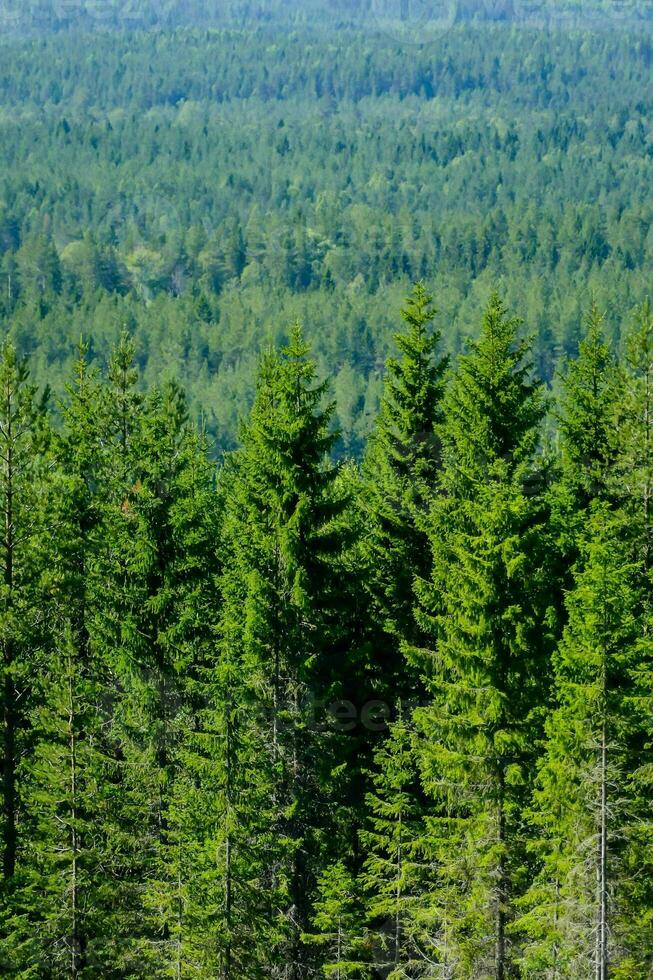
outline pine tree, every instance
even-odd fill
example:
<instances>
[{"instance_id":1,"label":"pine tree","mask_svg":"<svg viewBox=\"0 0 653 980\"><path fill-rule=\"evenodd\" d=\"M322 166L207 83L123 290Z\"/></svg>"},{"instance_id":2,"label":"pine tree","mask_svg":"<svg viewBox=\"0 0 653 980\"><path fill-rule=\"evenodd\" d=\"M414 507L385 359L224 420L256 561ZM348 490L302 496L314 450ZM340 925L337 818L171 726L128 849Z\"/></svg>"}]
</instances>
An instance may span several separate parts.
<instances>
[{"instance_id":1,"label":"pine tree","mask_svg":"<svg viewBox=\"0 0 653 980\"><path fill-rule=\"evenodd\" d=\"M440 948L443 964L457 980L481 975L502 980L511 974L514 956L508 936L513 901L522 888L525 871L524 834L521 809L528 798L528 781L541 724L540 709L547 696L547 664L551 643L549 613L551 583L547 555L549 544L542 475L535 458L543 407L540 386L530 380L527 345L517 340L518 321L509 317L497 296L493 297L485 314L481 336L462 359L445 403L445 421L440 430L443 446L442 490L431 517L431 543L434 565L432 582L421 591L420 623L432 641L427 681L431 703L415 713L422 735L420 762L424 787L437 812L429 822L431 843L439 865L433 899L441 920Z\"/></svg>"},{"instance_id":2,"label":"pine tree","mask_svg":"<svg viewBox=\"0 0 653 980\"><path fill-rule=\"evenodd\" d=\"M440 975L441 968L434 936L430 931L432 920L426 898L434 869L425 850L425 808L419 783L412 726L401 712L376 754L373 790L367 797L369 826L361 832L361 840L367 856L362 877L368 897L368 913L373 963L389 980Z\"/></svg>"},{"instance_id":3,"label":"pine tree","mask_svg":"<svg viewBox=\"0 0 653 980\"><path fill-rule=\"evenodd\" d=\"M435 314L430 297L422 284L418 282L401 313L406 325L405 331L394 336L402 358L389 358L379 417L364 460L361 501L366 527L362 546L367 588L372 592L375 617L382 629L394 637L394 642L379 637L378 648L389 647L378 666L384 683L391 689L403 684L407 668L398 650L400 641L409 641L415 634L413 581L417 577L428 578L430 558L424 519L434 489L440 456L436 427L441 420L441 403L447 358L436 356L441 334L431 329Z\"/></svg>"},{"instance_id":4,"label":"pine tree","mask_svg":"<svg viewBox=\"0 0 653 980\"><path fill-rule=\"evenodd\" d=\"M26 806L32 826L28 856L31 879L30 937L31 959L36 975L79 977L91 970L106 937L113 897L106 871L107 854L103 818L110 788L106 780L104 731L111 708L107 698L111 680L92 643L92 626L97 598L93 570L103 531L100 483L104 414L102 394L96 375L88 368L87 348L82 344L73 382L63 407L64 427L56 448L58 460L48 504L53 531L49 538L46 558L47 584L51 599L49 613L50 647L41 669L32 720L36 748L25 764Z\"/></svg>"},{"instance_id":5,"label":"pine tree","mask_svg":"<svg viewBox=\"0 0 653 980\"><path fill-rule=\"evenodd\" d=\"M315 932L305 937L306 942L318 945L322 951L322 974L335 980L368 977L370 967L364 962L365 943L362 911L363 901L357 881L343 860L339 860L324 871L319 877L313 919Z\"/></svg>"},{"instance_id":6,"label":"pine tree","mask_svg":"<svg viewBox=\"0 0 653 980\"><path fill-rule=\"evenodd\" d=\"M123 830L131 839L124 842L130 858L132 885L129 898L133 911L131 927L123 936L125 955L148 976L176 976L195 968L193 913L187 915L196 881L191 849L184 836L193 822L190 806L197 798L188 754L203 705L198 688L198 671L209 666L215 617L217 500L213 469L203 444L188 424L185 400L178 386L171 382L150 393L131 437L118 439L117 452L134 456L128 468L133 482L112 514L111 539L114 564L106 569L106 587L113 597L105 623L103 643L117 680L119 695L114 710L112 738L120 748L119 767ZM122 345L115 357L124 361L119 377L129 377L130 349Z\"/></svg>"},{"instance_id":7,"label":"pine tree","mask_svg":"<svg viewBox=\"0 0 653 980\"><path fill-rule=\"evenodd\" d=\"M49 436L47 414L47 392L40 399L30 382L27 364L19 359L11 343L5 342L0 353L0 493L3 532L1 550L0 633L1 660L0 702L2 706L2 871L0 927L0 963L4 976L16 976L23 959L21 949L26 927L23 888L27 871L25 859L31 829L26 821L21 780L21 761L31 754L34 745L29 718L34 707L33 693L41 662L40 654L46 642L45 599L41 585L43 566L43 542L46 531L45 496Z\"/></svg>"},{"instance_id":8,"label":"pine tree","mask_svg":"<svg viewBox=\"0 0 653 980\"><path fill-rule=\"evenodd\" d=\"M541 835L533 847L541 862L541 871L524 901L527 911L518 925L529 937L521 964L525 977L605 979L609 977L648 977L653 949L640 917L651 914L650 898L638 907L632 903L633 893L642 901L651 872L651 847L644 842L651 822L634 787L633 775L651 766L651 752L643 725L646 717L640 695L642 657L650 658L649 644L638 639L638 596L636 566L631 562L623 515L612 512L605 502L593 504L575 576L575 587L568 597L569 621L556 658L555 687L558 706L547 721L547 749L540 768L534 800L534 818Z\"/></svg>"},{"instance_id":9,"label":"pine tree","mask_svg":"<svg viewBox=\"0 0 653 980\"><path fill-rule=\"evenodd\" d=\"M262 360L254 406L243 432L243 447L233 459L226 483L226 565L223 583L225 602L220 630L230 657L237 654L238 668L248 680L247 701L256 707L255 714L240 723L239 742L259 742L259 756L249 792L265 803L256 810L241 806L239 818L249 824L249 838L256 841L256 854L250 856L258 878L258 905L246 914L256 919L253 931L258 943L249 952L249 969L253 975L295 978L306 976L309 952L301 937L309 931L311 903L331 806L326 802L324 781L338 757L328 758L324 734L316 727L313 710L345 665L333 661L340 642L338 560L343 548L339 519L345 503L335 491L336 469L325 459L336 437L328 430L333 406L322 408L326 386L316 383L315 370L298 327L294 329L288 344L280 353L271 351ZM242 962L243 951L231 951Z\"/></svg>"}]
</instances>

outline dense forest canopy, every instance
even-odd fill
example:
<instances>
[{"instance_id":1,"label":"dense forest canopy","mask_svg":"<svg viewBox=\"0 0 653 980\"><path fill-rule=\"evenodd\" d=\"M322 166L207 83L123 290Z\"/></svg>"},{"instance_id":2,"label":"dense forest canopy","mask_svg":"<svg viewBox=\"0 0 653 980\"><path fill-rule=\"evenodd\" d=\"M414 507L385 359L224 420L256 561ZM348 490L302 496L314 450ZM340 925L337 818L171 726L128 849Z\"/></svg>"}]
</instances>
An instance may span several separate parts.
<instances>
[{"instance_id":1,"label":"dense forest canopy","mask_svg":"<svg viewBox=\"0 0 653 980\"><path fill-rule=\"evenodd\" d=\"M4 0L0 14L0 26L13 33L119 29L170 28L193 25L210 26L252 26L257 23L323 23L363 27L380 20L385 24L405 22L509 22L546 27L556 24L613 28L650 22L652 15L648 0L418 0L412 3L399 0L292 0L155 0L29 0Z\"/></svg>"},{"instance_id":2,"label":"dense forest canopy","mask_svg":"<svg viewBox=\"0 0 653 980\"><path fill-rule=\"evenodd\" d=\"M0 352L1 654L0 971L6 980L318 980L597 980L650 980L653 957L653 826L652 461L653 309L645 302L628 322L624 356L615 358L606 339L606 322L596 305L588 309L578 356L566 363L554 407L559 437L549 446L544 428L547 400L519 321L494 293L480 315L476 338L453 366L444 352L432 299L420 282L406 299L384 381L380 409L361 464L334 460L331 388L321 381L299 324L284 345L264 352L239 447L217 468L177 382L164 381L143 391L130 334L123 332L102 375L80 345L56 422L10 342Z\"/></svg>"},{"instance_id":3,"label":"dense forest canopy","mask_svg":"<svg viewBox=\"0 0 653 980\"><path fill-rule=\"evenodd\" d=\"M322 374L335 372L336 422L343 433L341 448L359 452L376 411L392 327L390 314L412 281L425 276L437 286L437 305L446 319L445 344L454 354L476 326L475 311L498 283L535 335L538 372L549 381L558 360L577 348L582 312L593 295L610 313L611 340L618 346L622 318L647 294L653 242L650 194L653 166L651 34L643 31L533 30L505 23L456 25L426 45L408 48L392 34L314 24L289 31L270 24L248 29L56 36L3 42L0 87L0 313L20 351L32 353L34 377L59 391L80 333L92 336L92 351L102 362L124 325L134 334L146 383L169 371L182 377L196 418L201 412L219 448L234 446L238 414L251 397L257 352L265 341L280 338L296 317L305 323Z\"/></svg>"},{"instance_id":4,"label":"dense forest canopy","mask_svg":"<svg viewBox=\"0 0 653 980\"><path fill-rule=\"evenodd\" d=\"M3 0L0 11L0 977L17 980L652 980L653 960L653 309L649 300L653 262L653 23L648 0L325 0L287 3L276 0Z\"/></svg>"}]
</instances>

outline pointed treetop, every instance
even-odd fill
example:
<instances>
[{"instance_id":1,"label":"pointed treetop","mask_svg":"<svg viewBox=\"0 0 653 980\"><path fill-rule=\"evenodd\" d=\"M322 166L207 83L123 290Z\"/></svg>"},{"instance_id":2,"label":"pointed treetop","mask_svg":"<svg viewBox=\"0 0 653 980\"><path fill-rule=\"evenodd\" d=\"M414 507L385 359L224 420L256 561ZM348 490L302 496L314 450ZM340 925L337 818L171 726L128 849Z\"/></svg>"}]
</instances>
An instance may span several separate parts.
<instances>
[{"instance_id":1,"label":"pointed treetop","mask_svg":"<svg viewBox=\"0 0 653 980\"><path fill-rule=\"evenodd\" d=\"M386 367L387 371L376 433L373 438L375 455L383 458L401 476L433 477L438 459L434 430L441 417L440 408L444 385L443 378L448 365L448 357L437 359L436 352L442 335L431 327L436 315L432 298L422 282L418 282L405 302L401 315L406 324L406 330L395 335L395 342L402 355L401 359L389 357Z\"/></svg>"},{"instance_id":2,"label":"pointed treetop","mask_svg":"<svg viewBox=\"0 0 653 980\"><path fill-rule=\"evenodd\" d=\"M455 463L456 479L462 479L464 474L473 479L497 466L506 466L511 471L531 458L538 439L538 427L544 415L543 385L533 380L529 341L519 339L520 319L510 316L498 294L494 292L484 313L480 337L471 343L467 354L461 357L453 384L445 398L445 423L440 430L450 461Z\"/></svg>"},{"instance_id":3,"label":"pointed treetop","mask_svg":"<svg viewBox=\"0 0 653 980\"><path fill-rule=\"evenodd\" d=\"M616 360L605 337L604 328L605 318L593 301L586 318L586 334L579 346L578 358L569 362L563 382L561 405L560 429L564 472L568 482L576 488L576 495L582 506L586 506L592 498L603 495L607 490L610 466L615 452L615 432L620 395L620 374Z\"/></svg>"}]
</instances>

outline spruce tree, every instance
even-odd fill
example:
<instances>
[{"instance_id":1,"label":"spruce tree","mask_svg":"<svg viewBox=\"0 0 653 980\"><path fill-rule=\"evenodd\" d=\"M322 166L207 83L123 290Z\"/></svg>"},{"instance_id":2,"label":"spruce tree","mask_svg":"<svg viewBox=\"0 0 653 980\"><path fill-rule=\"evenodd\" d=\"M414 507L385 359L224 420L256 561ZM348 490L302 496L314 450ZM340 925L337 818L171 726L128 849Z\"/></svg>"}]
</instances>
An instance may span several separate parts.
<instances>
[{"instance_id":1,"label":"spruce tree","mask_svg":"<svg viewBox=\"0 0 653 980\"><path fill-rule=\"evenodd\" d=\"M547 721L547 749L540 767L534 801L534 820L541 833L533 848L541 862L541 870L523 903L527 911L517 926L529 937L521 963L526 977L605 979L609 977L643 978L649 975L653 951L645 923L651 919L650 890L647 885L651 875L650 818L636 774L651 770L652 759L642 689L642 663L650 663L650 642L639 638L637 570L629 555L627 526L621 513L613 513L604 501L593 504L575 575L575 586L568 598L569 620L555 662L555 690L558 706Z\"/></svg>"},{"instance_id":2,"label":"spruce tree","mask_svg":"<svg viewBox=\"0 0 653 980\"><path fill-rule=\"evenodd\" d=\"M376 754L372 792L367 796L368 825L360 834L366 857L362 878L366 890L369 929L374 967L391 980L438 975L430 970L441 970L434 937L427 895L435 866L430 862L426 846L425 823L426 813L419 781L412 726L401 711Z\"/></svg>"},{"instance_id":3,"label":"spruce tree","mask_svg":"<svg viewBox=\"0 0 653 980\"><path fill-rule=\"evenodd\" d=\"M500 300L494 295L485 313L481 335L462 359L444 404L445 420L439 431L444 445L440 495L431 516L432 580L421 592L419 619L432 644L430 656L423 650L431 703L415 714L421 731L420 764L424 787L436 811L430 822L430 843L439 865L432 901L440 916L440 945L443 967L459 980L485 975L500 980L512 974L514 957L508 935L514 899L522 889L525 872L523 806L528 797L528 786L541 724L541 707L546 698L551 635L548 620L552 586L548 565L549 539L542 476L536 456L543 405L541 387L532 380L527 345L517 338L518 321L508 316Z\"/></svg>"},{"instance_id":4,"label":"spruce tree","mask_svg":"<svg viewBox=\"0 0 653 980\"><path fill-rule=\"evenodd\" d=\"M117 682L118 694L113 712L112 741L119 749L117 767L125 843L130 865L131 888L125 898L133 912L122 939L127 958L148 976L172 976L195 969L192 896L197 884L189 838L193 821L189 806L196 804L195 777L187 757L204 705L198 672L209 667L215 622L217 507L213 466L207 458L205 446L189 425L183 393L173 381L150 393L136 422L132 451L123 437L117 441L118 454L134 455L128 468L130 484L114 502L110 541L114 564L106 566L105 583L111 598L104 621L103 644ZM123 346L116 352L116 361L131 351ZM129 374L125 366L118 377Z\"/></svg>"},{"instance_id":5,"label":"spruce tree","mask_svg":"<svg viewBox=\"0 0 653 980\"><path fill-rule=\"evenodd\" d=\"M338 980L349 978L367 978L370 974L370 965L363 960L366 950L366 939L363 926L363 899L358 881L349 869L344 860L338 860L321 874L318 881L313 920L314 932L304 938L309 943L315 944L321 949L322 971L323 976Z\"/></svg>"},{"instance_id":6,"label":"spruce tree","mask_svg":"<svg viewBox=\"0 0 653 980\"><path fill-rule=\"evenodd\" d=\"M238 658L238 668L247 679L248 715L239 720L238 742L260 744L255 769L249 777L249 805L239 807L239 818L246 825L231 838L247 836L256 843L251 859L257 878L247 914L257 943L248 949L250 975L299 978L308 974L310 953L301 936L309 931L312 900L333 804L325 795L325 782L338 757L325 751L326 735L315 722L315 704L323 699L346 664L336 660L342 626L338 599L343 587L337 576L343 545L339 519L345 503L335 489L337 470L326 458L335 438L329 426L333 406L323 407L326 385L317 383L315 368L298 326L281 352L269 351L262 359L254 405L243 431L243 447L231 461L223 490L226 497L226 565L223 579L224 609L219 632L224 639L223 656ZM246 951L232 949L234 977Z\"/></svg>"},{"instance_id":7,"label":"spruce tree","mask_svg":"<svg viewBox=\"0 0 653 980\"><path fill-rule=\"evenodd\" d=\"M47 429L44 400L37 400L37 390L30 384L27 364L19 359L12 344L6 341L0 353L0 497L2 503L2 630L0 642L2 647L2 715L3 723L2 860L3 878L8 882L15 873L18 847L17 832L18 812L17 769L22 750L20 743L29 709L23 688L33 682L36 663L30 660L30 647L34 639L38 616L38 552L35 548L41 517L44 468L43 452L46 447Z\"/></svg>"},{"instance_id":8,"label":"spruce tree","mask_svg":"<svg viewBox=\"0 0 653 980\"><path fill-rule=\"evenodd\" d=\"M634 323L627 335L618 418L618 439L616 443L616 464L614 478L615 495L629 515L631 522L630 537L635 547L635 558L639 561L645 590L650 592L650 577L653 559L652 547L653 521L652 507L653 495L653 311L648 300L637 310Z\"/></svg>"},{"instance_id":9,"label":"spruce tree","mask_svg":"<svg viewBox=\"0 0 653 980\"><path fill-rule=\"evenodd\" d=\"M653 489L653 311L647 300L636 311L634 320L626 336L623 376L623 389L619 417L618 459L614 480L616 489L626 520L623 536L635 573L634 587L637 597L638 642L631 679L633 690L627 705L632 727L629 785L631 818L630 823L631 873L625 877L620 921L627 927L622 934L623 948L629 952L621 969L625 974L634 964L653 964L653 947L650 940L653 927L653 816L650 803L653 786L653 757L649 749L653 743L653 650L651 645L653 604L653 568L651 504Z\"/></svg>"},{"instance_id":10,"label":"spruce tree","mask_svg":"<svg viewBox=\"0 0 653 980\"><path fill-rule=\"evenodd\" d=\"M551 491L553 514L567 576L577 557L576 539L582 532L587 510L594 499L614 499L615 489L613 471L617 458L617 423L621 393L621 377L617 362L604 335L604 317L593 303L587 316L585 334L579 345L578 357L568 363L562 382L562 390L558 415L560 456L558 478Z\"/></svg>"},{"instance_id":11,"label":"spruce tree","mask_svg":"<svg viewBox=\"0 0 653 980\"><path fill-rule=\"evenodd\" d=\"M367 588L371 591L374 617L387 636L379 636L376 668L394 697L403 685L407 669L399 650L400 641L409 641L415 634L413 581L417 577L428 578L430 557L425 522L428 505L433 493L440 459L437 427L441 419L441 403L447 358L438 356L440 333L431 327L436 314L430 297L422 283L417 283L401 312L405 325L404 331L395 335L395 343L402 357L388 359L382 400L376 427L371 437L364 461L360 495L365 524L362 548Z\"/></svg>"},{"instance_id":12,"label":"spruce tree","mask_svg":"<svg viewBox=\"0 0 653 980\"><path fill-rule=\"evenodd\" d=\"M41 669L31 722L35 739L35 750L25 765L26 804L32 828L28 855L33 903L30 918L31 959L36 975L82 977L95 968L110 926L114 898L107 870L108 853L104 817L112 790L107 780L105 732L110 710L110 676L92 641L92 625L99 597L93 572L102 537L101 476L105 412L101 388L95 373L88 366L88 349L82 344L63 412L63 429L56 446L58 462L48 503L52 528L46 558L50 644Z\"/></svg>"},{"instance_id":13,"label":"spruce tree","mask_svg":"<svg viewBox=\"0 0 653 980\"><path fill-rule=\"evenodd\" d=\"M34 707L34 691L47 634L45 610L46 598L42 585L44 539L46 535L46 498L49 434L47 414L47 393L39 399L35 387L30 384L27 363L19 359L12 344L5 341L0 352L0 499L2 510L2 546L0 550L0 644L2 655L0 663L0 702L2 706L2 827L0 837L2 852L2 884L0 888L0 965L4 976L17 976L23 958L26 923L29 905L24 889L30 871L26 861L31 829L26 818L21 775L22 762L33 752L33 736L29 721Z\"/></svg>"}]
</instances>

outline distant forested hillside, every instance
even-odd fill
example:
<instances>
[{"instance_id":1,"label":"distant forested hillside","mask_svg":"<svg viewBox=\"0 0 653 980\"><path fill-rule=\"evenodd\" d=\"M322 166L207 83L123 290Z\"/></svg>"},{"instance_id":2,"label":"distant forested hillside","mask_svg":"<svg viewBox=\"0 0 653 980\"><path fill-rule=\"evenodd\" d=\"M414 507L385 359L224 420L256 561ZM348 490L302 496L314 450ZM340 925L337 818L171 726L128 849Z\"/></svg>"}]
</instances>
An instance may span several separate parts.
<instances>
[{"instance_id":1,"label":"distant forested hillside","mask_svg":"<svg viewBox=\"0 0 653 980\"><path fill-rule=\"evenodd\" d=\"M649 0L300 0L155 0L4 0L0 6L0 27L13 33L35 33L85 30L169 28L184 26L229 26L287 22L302 24L354 25L362 27L378 18L386 22L421 22L442 20L489 22L500 21L545 26L552 23L571 23L598 26L616 26L651 21L653 14Z\"/></svg>"},{"instance_id":2,"label":"distant forested hillside","mask_svg":"<svg viewBox=\"0 0 653 980\"><path fill-rule=\"evenodd\" d=\"M219 448L233 445L239 416L250 401L257 353L268 340L279 340L295 319L303 320L322 374L333 373L342 448L358 452L375 414L392 325L391 314L412 281L423 277L435 286L447 348L456 353L465 334L476 329L474 312L496 284L527 319L540 375L550 381L557 361L577 348L583 310L593 295L608 311L610 338L618 345L622 321L650 290L653 240L652 34L644 32L547 32L495 26L455 26L425 47L408 47L391 35L319 28L285 31L269 26L247 31L184 30L81 38L70 35L3 43L0 83L0 317L21 352L30 353L36 380L60 389L80 333L92 338L92 349L102 362L124 326L135 335L145 384L173 371L189 390L193 415L202 414Z\"/></svg>"}]
</instances>

